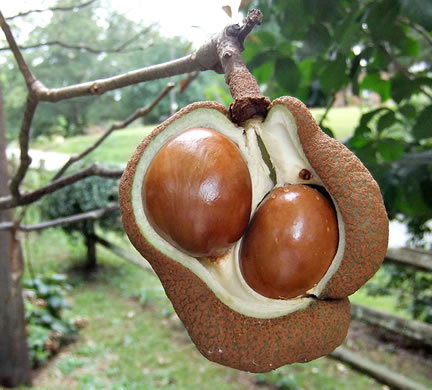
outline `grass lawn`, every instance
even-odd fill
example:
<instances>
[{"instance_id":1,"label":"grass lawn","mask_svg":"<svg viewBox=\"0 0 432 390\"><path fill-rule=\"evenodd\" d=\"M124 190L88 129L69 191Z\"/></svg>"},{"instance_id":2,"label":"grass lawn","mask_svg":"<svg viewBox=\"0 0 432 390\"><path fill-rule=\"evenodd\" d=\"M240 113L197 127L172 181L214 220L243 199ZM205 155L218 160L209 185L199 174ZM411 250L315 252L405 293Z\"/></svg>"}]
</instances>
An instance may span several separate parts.
<instances>
[{"instance_id":1,"label":"grass lawn","mask_svg":"<svg viewBox=\"0 0 432 390\"><path fill-rule=\"evenodd\" d=\"M65 348L43 368L38 370L34 382L33 390L64 389L154 389L162 387L169 389L253 389L268 390L272 389L339 390L368 390L383 389L382 385L338 362L327 358L321 358L309 363L286 366L267 374L256 374L245 373L209 362L198 353L180 322L155 275L124 261L102 248L98 248L100 270L92 275L84 275L76 270L85 254L82 242L71 242L59 229L51 229L38 234L33 232L25 237L24 246L27 253L27 262L31 262L33 272L40 273L51 271L67 273L73 286L69 298L73 305L69 315L88 319L88 326L81 330L78 340ZM427 384L432 383L423 373L404 358L403 365L395 354L356 343L355 349L366 349L371 359L389 365L393 368ZM130 245L122 238L111 233L107 238L126 248Z\"/></svg>"}]
</instances>

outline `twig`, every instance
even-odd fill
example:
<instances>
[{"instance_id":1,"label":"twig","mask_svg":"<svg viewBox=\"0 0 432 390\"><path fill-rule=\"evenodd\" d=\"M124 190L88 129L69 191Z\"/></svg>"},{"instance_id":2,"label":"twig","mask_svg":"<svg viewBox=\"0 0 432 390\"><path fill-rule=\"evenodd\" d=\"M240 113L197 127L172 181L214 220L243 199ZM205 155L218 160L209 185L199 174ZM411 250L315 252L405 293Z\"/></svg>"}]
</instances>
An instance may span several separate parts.
<instances>
[{"instance_id":1,"label":"twig","mask_svg":"<svg viewBox=\"0 0 432 390\"><path fill-rule=\"evenodd\" d=\"M244 63L241 53L244 49L244 40L256 25L260 24L262 20L262 13L258 10L254 9L249 11L243 25L234 25L226 27L218 42L217 51L222 68L225 75L225 81L229 85L231 94L234 99L233 103L230 107L231 118L233 122L240 124L256 115L265 118L270 101L262 95L257 82Z\"/></svg>"},{"instance_id":2,"label":"twig","mask_svg":"<svg viewBox=\"0 0 432 390\"><path fill-rule=\"evenodd\" d=\"M324 113L319 122L319 127L322 127L323 123L327 117L330 110L333 106L336 100L335 92L334 94L333 92L331 98L329 101L327 105Z\"/></svg>"},{"instance_id":3,"label":"twig","mask_svg":"<svg viewBox=\"0 0 432 390\"><path fill-rule=\"evenodd\" d=\"M100 219L105 215L119 208L119 204L115 203L107 206L107 207L83 213L78 214L71 216L60 218L49 221L45 221L37 224L29 225L19 224L16 228L20 231L27 232L44 230L45 229L54 227L65 226L78 222L91 219L92 220ZM0 230L5 230L9 229L14 228L14 222L5 222L0 224Z\"/></svg>"},{"instance_id":4,"label":"twig","mask_svg":"<svg viewBox=\"0 0 432 390\"><path fill-rule=\"evenodd\" d=\"M12 179L9 186L11 193L13 197L18 198L21 196L19 187L21 183L24 178L32 160L29 154L29 142L31 125L36 109L38 102L34 95L31 93L27 96L27 101L22 124L19 135L20 155L20 164L17 171L15 175Z\"/></svg>"},{"instance_id":5,"label":"twig","mask_svg":"<svg viewBox=\"0 0 432 390\"><path fill-rule=\"evenodd\" d=\"M375 46L385 54L393 64L397 71L401 73L405 78L409 80L413 80L415 79L415 75L408 70L405 66L401 64L393 54L381 43L375 43ZM432 101L432 96L427 90L422 87L419 87L419 90Z\"/></svg>"},{"instance_id":6,"label":"twig","mask_svg":"<svg viewBox=\"0 0 432 390\"><path fill-rule=\"evenodd\" d=\"M54 181L61 177L71 165L80 160L96 149L113 131L125 128L137 119L143 117L152 111L156 106L169 92L174 86L174 83L168 83L167 85L151 104L145 107L143 107L137 110L124 121L115 123L106 131L102 135L96 142L80 153L72 156L55 175L52 180Z\"/></svg>"},{"instance_id":7,"label":"twig","mask_svg":"<svg viewBox=\"0 0 432 390\"><path fill-rule=\"evenodd\" d=\"M26 16L32 13L40 13L50 11L69 11L79 9L88 6L97 1L98 0L91 0L84 3L67 7L54 7L43 9L36 9L23 12L16 14L18 15L10 16L5 19L9 21L12 20L16 18Z\"/></svg>"},{"instance_id":8,"label":"twig","mask_svg":"<svg viewBox=\"0 0 432 390\"><path fill-rule=\"evenodd\" d=\"M426 31L421 25L417 24L410 20L401 17L399 18L398 19L399 23L408 25L411 28L422 36L428 44L432 46L432 37L429 32Z\"/></svg>"},{"instance_id":9,"label":"twig","mask_svg":"<svg viewBox=\"0 0 432 390\"><path fill-rule=\"evenodd\" d=\"M21 72L24 78L28 89L31 90L32 86L36 80L35 78L23 57L9 26L4 18L0 10L0 25L4 33L11 50L15 58Z\"/></svg>"},{"instance_id":10,"label":"twig","mask_svg":"<svg viewBox=\"0 0 432 390\"><path fill-rule=\"evenodd\" d=\"M70 175L54 181L34 191L22 194L19 198L11 196L6 196L0 197L0 210L6 209L29 204L34 202L46 195L76 182L90 176L96 176L117 179L121 177L123 170L119 169L108 169L98 164L94 164L90 166Z\"/></svg>"},{"instance_id":11,"label":"twig","mask_svg":"<svg viewBox=\"0 0 432 390\"><path fill-rule=\"evenodd\" d=\"M96 242L102 245L114 253L123 258L140 267L141 268L154 274L153 270L149 263L145 261L145 260L133 255L132 253L128 252L114 244L106 240L99 236L94 235Z\"/></svg>"},{"instance_id":12,"label":"twig","mask_svg":"<svg viewBox=\"0 0 432 390\"><path fill-rule=\"evenodd\" d=\"M199 73L197 72L192 72L194 73L189 73L186 78L180 81L179 95L180 94L181 94L186 90L193 80L194 80L198 77Z\"/></svg>"},{"instance_id":13,"label":"twig","mask_svg":"<svg viewBox=\"0 0 432 390\"><path fill-rule=\"evenodd\" d=\"M135 47L128 49L127 50L124 44L116 48L111 48L97 49L89 46L83 45L78 45L67 43L57 40L47 41L47 42L30 45L18 45L18 47L21 51L51 46L57 46L69 49L81 51L86 51L93 54L112 53L124 53L129 52L140 51L148 49L154 43L152 42L145 46ZM7 51L11 50L9 46L0 47L0 51Z\"/></svg>"}]
</instances>

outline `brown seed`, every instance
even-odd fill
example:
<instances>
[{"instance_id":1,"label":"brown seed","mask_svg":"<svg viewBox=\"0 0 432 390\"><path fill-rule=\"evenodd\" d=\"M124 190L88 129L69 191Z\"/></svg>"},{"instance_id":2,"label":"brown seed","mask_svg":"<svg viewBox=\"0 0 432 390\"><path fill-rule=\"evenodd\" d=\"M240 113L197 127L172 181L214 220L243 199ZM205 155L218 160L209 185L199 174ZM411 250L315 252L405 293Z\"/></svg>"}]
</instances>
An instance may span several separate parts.
<instances>
[{"instance_id":1,"label":"brown seed","mask_svg":"<svg viewBox=\"0 0 432 390\"><path fill-rule=\"evenodd\" d=\"M184 131L172 139L162 147L152 161L145 176L142 191L145 212L152 226L163 238L182 251L194 257L214 257L223 255L243 234L247 226L251 212L252 190L249 170L237 146L221 133L211 129L196 128Z\"/></svg>"},{"instance_id":2,"label":"brown seed","mask_svg":"<svg viewBox=\"0 0 432 390\"><path fill-rule=\"evenodd\" d=\"M336 253L338 244L338 231L336 215L332 205L328 199L316 189L303 185L291 185L274 189L264 200L253 217L242 243L240 253L240 264L243 275L250 287L266 297L277 299L293 298L303 294L321 280L329 267Z\"/></svg>"}]
</instances>

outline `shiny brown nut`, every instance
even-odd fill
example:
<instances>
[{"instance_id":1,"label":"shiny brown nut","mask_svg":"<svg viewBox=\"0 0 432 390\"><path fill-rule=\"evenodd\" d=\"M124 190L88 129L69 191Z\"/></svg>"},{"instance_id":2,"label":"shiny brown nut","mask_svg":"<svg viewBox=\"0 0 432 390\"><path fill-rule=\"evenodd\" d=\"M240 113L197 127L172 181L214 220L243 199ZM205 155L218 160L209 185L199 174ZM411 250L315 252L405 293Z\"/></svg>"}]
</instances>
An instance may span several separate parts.
<instances>
[{"instance_id":1,"label":"shiny brown nut","mask_svg":"<svg viewBox=\"0 0 432 390\"><path fill-rule=\"evenodd\" d=\"M336 253L338 245L338 228L335 210L329 200L317 190L305 185L289 185L275 189L265 198L256 211L241 244L240 255L240 266L245 280L254 290L267 297L277 299L284 299L293 298L304 294L318 283L326 273Z\"/></svg>"},{"instance_id":2,"label":"shiny brown nut","mask_svg":"<svg viewBox=\"0 0 432 390\"><path fill-rule=\"evenodd\" d=\"M180 133L162 147L153 160L147 171L142 188L145 213L154 229L165 239L180 250L194 257L215 257L223 255L234 243L240 239L247 227L251 211L252 191L249 170L237 146L221 133L211 129L193 128Z\"/></svg>"}]
</instances>

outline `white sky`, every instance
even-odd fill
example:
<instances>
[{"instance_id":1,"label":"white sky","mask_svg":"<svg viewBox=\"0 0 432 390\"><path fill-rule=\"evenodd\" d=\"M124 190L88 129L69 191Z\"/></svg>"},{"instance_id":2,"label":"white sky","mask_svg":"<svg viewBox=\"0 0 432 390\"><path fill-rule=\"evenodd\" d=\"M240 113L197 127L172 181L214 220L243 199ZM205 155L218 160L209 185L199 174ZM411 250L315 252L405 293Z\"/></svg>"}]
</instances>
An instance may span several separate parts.
<instances>
[{"instance_id":1,"label":"white sky","mask_svg":"<svg viewBox=\"0 0 432 390\"><path fill-rule=\"evenodd\" d=\"M142 20L146 23L159 23L162 34L167 36L180 35L194 42L194 46L198 46L204 42L211 34L219 32L225 25L240 22L242 18L236 11L241 0L120 0L111 0L114 8L131 19L138 21ZM54 2L51 0L3 0L0 7L5 17L9 16L32 9L42 9L50 7ZM225 5L230 5L235 15L230 19L221 7ZM76 3L86 2L84 0L77 0ZM43 18L42 14L36 14Z\"/></svg>"}]
</instances>

